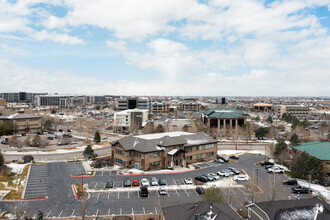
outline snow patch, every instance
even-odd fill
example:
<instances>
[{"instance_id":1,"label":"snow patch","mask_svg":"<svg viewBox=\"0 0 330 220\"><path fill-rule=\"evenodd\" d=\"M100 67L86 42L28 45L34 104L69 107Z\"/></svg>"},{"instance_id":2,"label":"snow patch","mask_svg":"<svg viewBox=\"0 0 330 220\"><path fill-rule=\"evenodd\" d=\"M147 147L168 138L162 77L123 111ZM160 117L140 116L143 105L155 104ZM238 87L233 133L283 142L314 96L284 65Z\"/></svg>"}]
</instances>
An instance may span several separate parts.
<instances>
[{"instance_id":1,"label":"snow patch","mask_svg":"<svg viewBox=\"0 0 330 220\"><path fill-rule=\"evenodd\" d=\"M11 164L6 164L7 167L12 168L12 172L17 173L15 174L20 174L22 173L24 168L26 165L27 164L19 164L13 163Z\"/></svg>"},{"instance_id":2,"label":"snow patch","mask_svg":"<svg viewBox=\"0 0 330 220\"><path fill-rule=\"evenodd\" d=\"M320 193L328 202L330 199L330 190L328 190L324 187L320 185L314 184L313 185L311 182L310 187L312 190L312 191ZM309 183L307 181L303 180L297 180L299 185L304 186L302 187L307 187L307 188L309 187Z\"/></svg>"}]
</instances>

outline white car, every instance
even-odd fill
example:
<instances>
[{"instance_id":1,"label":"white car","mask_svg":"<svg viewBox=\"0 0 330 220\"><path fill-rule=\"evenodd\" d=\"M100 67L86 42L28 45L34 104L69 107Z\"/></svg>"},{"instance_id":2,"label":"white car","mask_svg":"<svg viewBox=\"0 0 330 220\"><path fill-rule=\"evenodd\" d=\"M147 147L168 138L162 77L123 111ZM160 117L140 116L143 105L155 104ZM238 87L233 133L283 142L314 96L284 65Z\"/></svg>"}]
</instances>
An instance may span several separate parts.
<instances>
[{"instance_id":1,"label":"white car","mask_svg":"<svg viewBox=\"0 0 330 220\"><path fill-rule=\"evenodd\" d=\"M185 184L193 184L193 180L190 178L185 178L184 180Z\"/></svg>"},{"instance_id":2,"label":"white car","mask_svg":"<svg viewBox=\"0 0 330 220\"><path fill-rule=\"evenodd\" d=\"M214 179L218 180L219 179L219 175L218 177L217 175L213 173L211 173L207 174L213 176Z\"/></svg>"},{"instance_id":3,"label":"white car","mask_svg":"<svg viewBox=\"0 0 330 220\"><path fill-rule=\"evenodd\" d=\"M248 179L249 178L245 175L236 175L235 177L234 175L234 180L237 181L247 181Z\"/></svg>"},{"instance_id":4,"label":"white car","mask_svg":"<svg viewBox=\"0 0 330 220\"><path fill-rule=\"evenodd\" d=\"M149 186L149 181L147 179L143 178L142 180L141 178L141 186Z\"/></svg>"},{"instance_id":5,"label":"white car","mask_svg":"<svg viewBox=\"0 0 330 220\"><path fill-rule=\"evenodd\" d=\"M216 174L222 177L228 177L230 174L231 173L225 170L221 170L223 171L216 172L218 173Z\"/></svg>"},{"instance_id":6,"label":"white car","mask_svg":"<svg viewBox=\"0 0 330 220\"><path fill-rule=\"evenodd\" d=\"M167 193L166 189L164 188L159 188L159 190L158 191L160 195L166 195Z\"/></svg>"},{"instance_id":7,"label":"white car","mask_svg":"<svg viewBox=\"0 0 330 220\"><path fill-rule=\"evenodd\" d=\"M272 173L270 172L277 173L284 173L284 169L276 166L273 167L269 168L268 169L268 173Z\"/></svg>"},{"instance_id":8,"label":"white car","mask_svg":"<svg viewBox=\"0 0 330 220\"><path fill-rule=\"evenodd\" d=\"M151 186L157 186L158 185L158 181L156 177L152 177L151 180Z\"/></svg>"}]
</instances>

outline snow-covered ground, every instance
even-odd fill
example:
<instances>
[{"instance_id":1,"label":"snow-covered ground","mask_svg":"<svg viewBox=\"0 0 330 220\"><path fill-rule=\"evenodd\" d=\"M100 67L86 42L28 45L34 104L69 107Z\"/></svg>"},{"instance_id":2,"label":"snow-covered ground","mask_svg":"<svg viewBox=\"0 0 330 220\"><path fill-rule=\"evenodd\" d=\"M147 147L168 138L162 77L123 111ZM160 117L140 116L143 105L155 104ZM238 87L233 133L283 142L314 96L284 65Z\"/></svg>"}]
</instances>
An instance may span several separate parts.
<instances>
[{"instance_id":1,"label":"snow-covered ground","mask_svg":"<svg viewBox=\"0 0 330 220\"><path fill-rule=\"evenodd\" d=\"M12 168L12 172L16 173L17 174L22 174L24 167L28 164L20 164L12 163L10 164L6 164L7 167Z\"/></svg>"},{"instance_id":2,"label":"snow-covered ground","mask_svg":"<svg viewBox=\"0 0 330 220\"><path fill-rule=\"evenodd\" d=\"M245 153L258 154L264 155L265 153L265 151L263 150L219 150L217 151L218 155L241 155Z\"/></svg>"},{"instance_id":3,"label":"snow-covered ground","mask_svg":"<svg viewBox=\"0 0 330 220\"><path fill-rule=\"evenodd\" d=\"M314 184L311 183L310 185L310 189L311 188L313 192L317 192L321 194L322 196L326 198L327 201L330 201L330 190L329 190L324 187L320 185ZM305 180L298 180L298 184L304 187L309 187L309 183Z\"/></svg>"}]
</instances>

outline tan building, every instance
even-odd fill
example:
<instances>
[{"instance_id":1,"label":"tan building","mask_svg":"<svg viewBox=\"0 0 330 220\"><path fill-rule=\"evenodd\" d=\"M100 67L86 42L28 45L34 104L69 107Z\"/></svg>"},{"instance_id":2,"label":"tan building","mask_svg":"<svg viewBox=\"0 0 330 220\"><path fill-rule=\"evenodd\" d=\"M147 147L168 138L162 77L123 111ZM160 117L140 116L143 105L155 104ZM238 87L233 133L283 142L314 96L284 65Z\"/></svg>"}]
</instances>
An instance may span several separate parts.
<instances>
[{"instance_id":1,"label":"tan building","mask_svg":"<svg viewBox=\"0 0 330 220\"><path fill-rule=\"evenodd\" d=\"M257 104L253 104L255 110L259 112L272 112L273 110L273 106L272 104L264 103L255 103Z\"/></svg>"},{"instance_id":2,"label":"tan building","mask_svg":"<svg viewBox=\"0 0 330 220\"><path fill-rule=\"evenodd\" d=\"M291 115L301 119L310 117L309 116L309 108L308 106L292 105L282 105L280 108L280 117L281 115L281 118L284 113L288 114L292 114Z\"/></svg>"},{"instance_id":3,"label":"tan building","mask_svg":"<svg viewBox=\"0 0 330 220\"><path fill-rule=\"evenodd\" d=\"M37 115L27 114L13 114L15 115L5 116L0 116L0 124L6 122L12 122L13 124L13 132L16 133L26 133L30 132L35 133L42 130L42 117Z\"/></svg>"},{"instance_id":4,"label":"tan building","mask_svg":"<svg viewBox=\"0 0 330 220\"><path fill-rule=\"evenodd\" d=\"M167 113L169 110L169 104L165 102L153 102L152 105L152 113L154 114Z\"/></svg>"},{"instance_id":5,"label":"tan building","mask_svg":"<svg viewBox=\"0 0 330 220\"><path fill-rule=\"evenodd\" d=\"M6 99L4 99L0 98L0 108L6 108Z\"/></svg>"},{"instance_id":6,"label":"tan building","mask_svg":"<svg viewBox=\"0 0 330 220\"><path fill-rule=\"evenodd\" d=\"M213 159L217 156L217 141L204 133L172 132L162 133L134 136L126 137L112 143L112 159L114 164L122 165L123 167L140 169L145 171L158 169L173 168L177 166L187 166L185 164L200 161L207 161Z\"/></svg>"},{"instance_id":7,"label":"tan building","mask_svg":"<svg viewBox=\"0 0 330 220\"><path fill-rule=\"evenodd\" d=\"M201 104L197 102L183 102L179 104L179 109L182 111L200 111L201 107Z\"/></svg>"}]
</instances>

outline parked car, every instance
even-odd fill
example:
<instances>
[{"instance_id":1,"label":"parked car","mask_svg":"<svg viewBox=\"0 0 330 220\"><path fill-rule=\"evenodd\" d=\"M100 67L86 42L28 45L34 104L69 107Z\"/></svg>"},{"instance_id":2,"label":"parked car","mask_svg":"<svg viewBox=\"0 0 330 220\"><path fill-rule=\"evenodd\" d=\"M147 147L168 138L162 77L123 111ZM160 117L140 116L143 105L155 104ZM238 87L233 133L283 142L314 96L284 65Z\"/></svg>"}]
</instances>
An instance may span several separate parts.
<instances>
[{"instance_id":1,"label":"parked car","mask_svg":"<svg viewBox=\"0 0 330 220\"><path fill-rule=\"evenodd\" d=\"M215 179L212 175L206 174L203 175L208 178L208 181L214 181Z\"/></svg>"},{"instance_id":2,"label":"parked car","mask_svg":"<svg viewBox=\"0 0 330 220\"><path fill-rule=\"evenodd\" d=\"M132 186L139 186L140 184L138 179L134 179L132 183Z\"/></svg>"},{"instance_id":3,"label":"parked car","mask_svg":"<svg viewBox=\"0 0 330 220\"><path fill-rule=\"evenodd\" d=\"M57 131L62 132L63 132L63 129L60 129Z\"/></svg>"},{"instance_id":4,"label":"parked car","mask_svg":"<svg viewBox=\"0 0 330 220\"><path fill-rule=\"evenodd\" d=\"M48 133L49 134L54 134L54 131L53 130L49 130Z\"/></svg>"},{"instance_id":5,"label":"parked car","mask_svg":"<svg viewBox=\"0 0 330 220\"><path fill-rule=\"evenodd\" d=\"M47 139L49 140L53 140L55 138L51 136L48 136Z\"/></svg>"},{"instance_id":6,"label":"parked car","mask_svg":"<svg viewBox=\"0 0 330 220\"><path fill-rule=\"evenodd\" d=\"M245 175L236 175L235 177L234 175L234 180L237 181L247 181L248 179L249 178Z\"/></svg>"},{"instance_id":7,"label":"parked car","mask_svg":"<svg viewBox=\"0 0 330 220\"><path fill-rule=\"evenodd\" d=\"M298 185L297 180L293 179L287 179L283 181L283 184L286 185Z\"/></svg>"},{"instance_id":8,"label":"parked car","mask_svg":"<svg viewBox=\"0 0 330 220\"><path fill-rule=\"evenodd\" d=\"M302 194L308 194L309 192L311 193L312 191L313 190L306 187L299 186L297 187L293 187L292 189L293 193Z\"/></svg>"},{"instance_id":9,"label":"parked car","mask_svg":"<svg viewBox=\"0 0 330 220\"><path fill-rule=\"evenodd\" d=\"M37 132L38 135L44 135L44 132Z\"/></svg>"},{"instance_id":10,"label":"parked car","mask_svg":"<svg viewBox=\"0 0 330 220\"><path fill-rule=\"evenodd\" d=\"M17 137L22 137L22 134L16 134Z\"/></svg>"},{"instance_id":11,"label":"parked car","mask_svg":"<svg viewBox=\"0 0 330 220\"><path fill-rule=\"evenodd\" d=\"M230 171L235 175L239 175L240 173L241 172L236 169L231 167L226 168Z\"/></svg>"},{"instance_id":12,"label":"parked car","mask_svg":"<svg viewBox=\"0 0 330 220\"><path fill-rule=\"evenodd\" d=\"M63 137L69 137L69 138L73 136L70 134L63 134Z\"/></svg>"},{"instance_id":13,"label":"parked car","mask_svg":"<svg viewBox=\"0 0 330 220\"><path fill-rule=\"evenodd\" d=\"M184 180L185 184L193 184L193 180L190 178L185 178Z\"/></svg>"},{"instance_id":14,"label":"parked car","mask_svg":"<svg viewBox=\"0 0 330 220\"><path fill-rule=\"evenodd\" d=\"M267 169L268 173L284 173L284 169L276 166L271 167L273 168L269 168Z\"/></svg>"},{"instance_id":15,"label":"parked car","mask_svg":"<svg viewBox=\"0 0 330 220\"><path fill-rule=\"evenodd\" d=\"M225 162L221 159L219 158L215 158L217 159L214 159L214 162L220 163L224 163Z\"/></svg>"},{"instance_id":16,"label":"parked car","mask_svg":"<svg viewBox=\"0 0 330 220\"><path fill-rule=\"evenodd\" d=\"M265 168L266 170L270 168L274 167L274 163L273 165L266 165Z\"/></svg>"},{"instance_id":17,"label":"parked car","mask_svg":"<svg viewBox=\"0 0 330 220\"><path fill-rule=\"evenodd\" d=\"M148 197L148 188L146 186L142 186L140 189L140 196L143 197Z\"/></svg>"},{"instance_id":18,"label":"parked car","mask_svg":"<svg viewBox=\"0 0 330 220\"><path fill-rule=\"evenodd\" d=\"M131 186L131 182L129 178L127 177L126 177L123 182L123 186L126 187L130 187Z\"/></svg>"},{"instance_id":19,"label":"parked car","mask_svg":"<svg viewBox=\"0 0 330 220\"><path fill-rule=\"evenodd\" d=\"M72 132L72 130L68 129L67 128L67 132Z\"/></svg>"},{"instance_id":20,"label":"parked car","mask_svg":"<svg viewBox=\"0 0 330 220\"><path fill-rule=\"evenodd\" d=\"M204 183L209 181L207 177L205 176L198 176L194 178L196 179L195 180L202 182L204 182Z\"/></svg>"},{"instance_id":21,"label":"parked car","mask_svg":"<svg viewBox=\"0 0 330 220\"><path fill-rule=\"evenodd\" d=\"M196 192L199 194L204 194L205 193L205 189L202 187L196 187Z\"/></svg>"},{"instance_id":22,"label":"parked car","mask_svg":"<svg viewBox=\"0 0 330 220\"><path fill-rule=\"evenodd\" d=\"M228 158L220 156L217 158L220 159L227 163L228 162L229 162Z\"/></svg>"},{"instance_id":23,"label":"parked car","mask_svg":"<svg viewBox=\"0 0 330 220\"><path fill-rule=\"evenodd\" d=\"M233 159L238 160L239 158L239 156L235 155L233 155L228 158Z\"/></svg>"},{"instance_id":24,"label":"parked car","mask_svg":"<svg viewBox=\"0 0 330 220\"><path fill-rule=\"evenodd\" d=\"M230 171L226 170L222 170L218 172L217 171L217 175L221 176L222 177L228 177L230 175Z\"/></svg>"},{"instance_id":25,"label":"parked car","mask_svg":"<svg viewBox=\"0 0 330 220\"><path fill-rule=\"evenodd\" d=\"M0 144L8 145L10 143L8 141L4 140L0 142L2 143Z\"/></svg>"},{"instance_id":26,"label":"parked car","mask_svg":"<svg viewBox=\"0 0 330 220\"><path fill-rule=\"evenodd\" d=\"M274 165L274 163L269 161L264 161L260 163L262 165L260 166Z\"/></svg>"},{"instance_id":27,"label":"parked car","mask_svg":"<svg viewBox=\"0 0 330 220\"><path fill-rule=\"evenodd\" d=\"M60 146L64 145L68 145L68 143L66 142L58 142L57 145Z\"/></svg>"},{"instance_id":28,"label":"parked car","mask_svg":"<svg viewBox=\"0 0 330 220\"><path fill-rule=\"evenodd\" d=\"M220 177L213 173L208 173L208 175L210 175L216 180L220 179L218 178Z\"/></svg>"},{"instance_id":29,"label":"parked car","mask_svg":"<svg viewBox=\"0 0 330 220\"><path fill-rule=\"evenodd\" d=\"M159 185L167 185L167 184L165 180L166 179L161 178L159 180Z\"/></svg>"},{"instance_id":30,"label":"parked car","mask_svg":"<svg viewBox=\"0 0 330 220\"><path fill-rule=\"evenodd\" d=\"M105 186L105 188L113 188L113 181L111 180L107 180Z\"/></svg>"},{"instance_id":31,"label":"parked car","mask_svg":"<svg viewBox=\"0 0 330 220\"><path fill-rule=\"evenodd\" d=\"M158 191L160 195L167 195L167 192L165 188L159 188L159 190Z\"/></svg>"},{"instance_id":32,"label":"parked car","mask_svg":"<svg viewBox=\"0 0 330 220\"><path fill-rule=\"evenodd\" d=\"M151 180L151 186L157 186L158 184L157 178L156 177L152 177Z\"/></svg>"},{"instance_id":33,"label":"parked car","mask_svg":"<svg viewBox=\"0 0 330 220\"><path fill-rule=\"evenodd\" d=\"M146 178L142 178L144 179L141 179L141 186L149 186L149 182Z\"/></svg>"}]
</instances>

